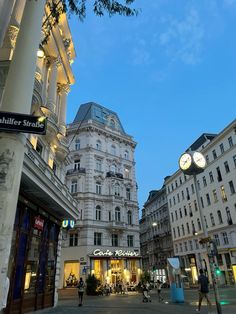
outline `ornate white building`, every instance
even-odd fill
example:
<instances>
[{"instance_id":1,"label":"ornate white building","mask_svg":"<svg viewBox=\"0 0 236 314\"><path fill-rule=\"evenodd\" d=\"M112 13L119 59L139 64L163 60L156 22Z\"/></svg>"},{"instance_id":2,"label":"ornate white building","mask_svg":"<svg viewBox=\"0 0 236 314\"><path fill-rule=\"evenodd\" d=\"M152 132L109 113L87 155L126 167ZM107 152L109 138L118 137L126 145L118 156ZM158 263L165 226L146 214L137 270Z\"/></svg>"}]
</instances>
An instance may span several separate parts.
<instances>
[{"instance_id":1,"label":"ornate white building","mask_svg":"<svg viewBox=\"0 0 236 314\"><path fill-rule=\"evenodd\" d=\"M208 134L204 134L191 145L189 150L197 150L202 152L206 159L207 165L203 173L197 175L197 186L200 196L200 201L206 227L210 237L216 241L218 249L218 263L222 273L220 280L221 284L233 284L236 280L236 173L236 122L235 120L217 135ZM186 176L179 170L166 180L167 194L174 248L175 255L180 257L182 268L186 273L193 284L197 282L197 273L200 268L206 269L210 278L210 271L209 262L207 257L205 244L199 244L200 239L204 237L199 211L194 183L192 176Z\"/></svg>"},{"instance_id":2,"label":"ornate white building","mask_svg":"<svg viewBox=\"0 0 236 314\"><path fill-rule=\"evenodd\" d=\"M67 183L70 187L72 195L78 200L81 214L81 218L77 222L75 229L71 231L63 245L61 263L62 274L61 281L61 287L75 285L78 277L82 275L93 274L103 282L115 283L121 280L129 283L138 281L140 273L139 219L138 214L137 189L135 170L134 152L136 144L131 136L126 134L116 113L95 103L91 102L80 106L79 110L73 122L68 126L67 133L70 144L70 157L72 162L67 168Z\"/></svg>"},{"instance_id":3,"label":"ornate white building","mask_svg":"<svg viewBox=\"0 0 236 314\"><path fill-rule=\"evenodd\" d=\"M37 23L40 32L42 24L50 14L49 6L45 6L43 1L12 0L1 2L1 15L0 60L0 80L1 84L0 95L2 99L0 110L18 113L31 114L42 118L47 117L47 129L45 135L40 135L21 133L0 133L0 285L0 311L3 304L3 292L6 288L6 275L10 281L6 313L19 313L32 311L55 305L57 301L57 289L59 281L61 241L61 228L62 220L66 218L77 219L78 215L78 205L65 184L66 166L69 162L68 155L68 142L65 136L66 110L66 98L74 79L71 67L75 52L70 31L65 14L61 15L58 25L53 28L47 43L42 46L37 58L36 51L45 35L44 30L36 45L35 53L31 52L35 49L31 44L38 38L34 27ZM20 188L12 178L18 174L20 181ZM28 97L31 104L29 112L25 106L27 101L24 97ZM29 76L29 68L34 75ZM23 167L20 162L22 153Z\"/></svg>"}]
</instances>

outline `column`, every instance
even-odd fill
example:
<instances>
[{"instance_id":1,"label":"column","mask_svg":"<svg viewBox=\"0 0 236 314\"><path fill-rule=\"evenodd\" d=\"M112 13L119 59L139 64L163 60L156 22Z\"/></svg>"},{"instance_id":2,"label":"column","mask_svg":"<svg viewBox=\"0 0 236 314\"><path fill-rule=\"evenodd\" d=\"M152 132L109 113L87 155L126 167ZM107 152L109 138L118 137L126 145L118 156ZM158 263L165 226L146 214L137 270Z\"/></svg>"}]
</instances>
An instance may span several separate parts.
<instances>
[{"instance_id":1,"label":"column","mask_svg":"<svg viewBox=\"0 0 236 314\"><path fill-rule=\"evenodd\" d=\"M49 83L48 92L47 103L46 105L48 109L50 109L51 112L56 113L56 108L57 90L57 82L58 68L58 64L59 60L56 58L50 58L50 61L51 65L49 71L50 71L49 76Z\"/></svg>"},{"instance_id":2,"label":"column","mask_svg":"<svg viewBox=\"0 0 236 314\"><path fill-rule=\"evenodd\" d=\"M25 7L13 57L8 74L0 110L5 111L30 114L36 63L37 51L39 44L45 1L27 1ZM25 135L21 134L7 133L1 132L0 135L0 230L0 305L3 298L3 294L8 268L13 227L15 216L21 177L25 148Z\"/></svg>"},{"instance_id":3,"label":"column","mask_svg":"<svg viewBox=\"0 0 236 314\"><path fill-rule=\"evenodd\" d=\"M59 84L58 86L60 94L61 102L60 100L59 117L59 131L64 137L66 134L66 119L67 101L67 96L70 90L69 84Z\"/></svg>"}]
</instances>

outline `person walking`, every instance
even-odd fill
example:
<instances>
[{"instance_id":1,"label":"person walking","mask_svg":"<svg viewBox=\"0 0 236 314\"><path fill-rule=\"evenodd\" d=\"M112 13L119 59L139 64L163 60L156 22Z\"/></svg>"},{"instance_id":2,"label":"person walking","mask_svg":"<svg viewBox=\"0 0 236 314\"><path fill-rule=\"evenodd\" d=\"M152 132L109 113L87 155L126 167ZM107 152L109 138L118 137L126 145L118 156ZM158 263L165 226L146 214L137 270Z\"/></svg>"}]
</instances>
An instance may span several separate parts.
<instances>
[{"instance_id":1,"label":"person walking","mask_svg":"<svg viewBox=\"0 0 236 314\"><path fill-rule=\"evenodd\" d=\"M162 282L158 280L157 283L157 289L159 302L163 301L164 299L162 296L161 292L162 286Z\"/></svg>"},{"instance_id":2,"label":"person walking","mask_svg":"<svg viewBox=\"0 0 236 314\"><path fill-rule=\"evenodd\" d=\"M82 306L83 302L83 298L85 286L85 284L82 278L82 276L79 281L77 286L78 290L79 302L78 306Z\"/></svg>"},{"instance_id":3,"label":"person walking","mask_svg":"<svg viewBox=\"0 0 236 314\"><path fill-rule=\"evenodd\" d=\"M200 274L198 278L199 291L199 295L198 308L195 310L198 312L200 312L201 308L201 306L203 298L206 298L209 309L209 314L211 313L212 305L208 295L209 291L209 282L208 278L204 275L203 269L200 269L199 272Z\"/></svg>"}]
</instances>

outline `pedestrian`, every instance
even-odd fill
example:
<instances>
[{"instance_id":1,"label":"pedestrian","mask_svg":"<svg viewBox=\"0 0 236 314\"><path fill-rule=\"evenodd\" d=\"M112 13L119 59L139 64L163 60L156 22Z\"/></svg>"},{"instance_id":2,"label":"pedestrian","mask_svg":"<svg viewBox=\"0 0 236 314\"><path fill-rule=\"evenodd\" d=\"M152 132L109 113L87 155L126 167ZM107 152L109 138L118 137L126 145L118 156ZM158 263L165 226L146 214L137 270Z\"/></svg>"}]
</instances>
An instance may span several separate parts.
<instances>
[{"instance_id":1,"label":"pedestrian","mask_svg":"<svg viewBox=\"0 0 236 314\"><path fill-rule=\"evenodd\" d=\"M198 278L199 292L199 297L198 308L195 310L198 312L200 312L201 308L201 306L203 298L206 298L209 309L209 314L211 313L211 311L212 305L208 295L209 291L209 286L208 288L209 282L208 278L204 275L203 270L204 269L200 269L199 272L200 274Z\"/></svg>"},{"instance_id":2,"label":"pedestrian","mask_svg":"<svg viewBox=\"0 0 236 314\"><path fill-rule=\"evenodd\" d=\"M162 296L161 292L162 286L162 282L158 280L157 281L157 289L159 302L163 301L164 299Z\"/></svg>"},{"instance_id":3,"label":"pedestrian","mask_svg":"<svg viewBox=\"0 0 236 314\"><path fill-rule=\"evenodd\" d=\"M85 286L85 284L82 278L82 276L79 281L77 286L78 290L79 302L78 306L82 306L83 302L83 298Z\"/></svg>"}]
</instances>

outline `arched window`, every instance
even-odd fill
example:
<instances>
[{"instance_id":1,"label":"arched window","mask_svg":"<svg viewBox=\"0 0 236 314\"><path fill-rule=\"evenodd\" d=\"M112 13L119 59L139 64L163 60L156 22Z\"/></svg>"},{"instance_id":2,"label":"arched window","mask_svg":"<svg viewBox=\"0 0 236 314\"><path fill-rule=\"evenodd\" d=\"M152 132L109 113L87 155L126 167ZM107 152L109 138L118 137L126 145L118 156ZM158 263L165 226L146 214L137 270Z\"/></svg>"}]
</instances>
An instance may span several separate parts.
<instances>
[{"instance_id":1,"label":"arched window","mask_svg":"<svg viewBox=\"0 0 236 314\"><path fill-rule=\"evenodd\" d=\"M124 153L124 157L127 161L129 158L129 152L126 150Z\"/></svg>"},{"instance_id":2,"label":"arched window","mask_svg":"<svg viewBox=\"0 0 236 314\"><path fill-rule=\"evenodd\" d=\"M75 150L80 150L80 139L76 138L75 143Z\"/></svg>"},{"instance_id":3,"label":"arched window","mask_svg":"<svg viewBox=\"0 0 236 314\"><path fill-rule=\"evenodd\" d=\"M77 181L78 180L72 180L71 185L71 193L76 193L77 191L78 186Z\"/></svg>"},{"instance_id":4,"label":"arched window","mask_svg":"<svg viewBox=\"0 0 236 314\"><path fill-rule=\"evenodd\" d=\"M115 123L114 119L111 119L110 122L110 127L114 129L115 127Z\"/></svg>"},{"instance_id":5,"label":"arched window","mask_svg":"<svg viewBox=\"0 0 236 314\"><path fill-rule=\"evenodd\" d=\"M96 148L97 150L101 150L102 148L101 141L99 140L97 140L96 144Z\"/></svg>"},{"instance_id":6,"label":"arched window","mask_svg":"<svg viewBox=\"0 0 236 314\"><path fill-rule=\"evenodd\" d=\"M98 204L96 207L96 220L99 220L100 222L101 218L101 208Z\"/></svg>"},{"instance_id":7,"label":"arched window","mask_svg":"<svg viewBox=\"0 0 236 314\"><path fill-rule=\"evenodd\" d=\"M118 207L116 207L115 210L115 221L120 222L121 216L120 208Z\"/></svg>"},{"instance_id":8,"label":"arched window","mask_svg":"<svg viewBox=\"0 0 236 314\"><path fill-rule=\"evenodd\" d=\"M217 212L219 223L220 224L224 223L223 222L222 215L220 210L217 211Z\"/></svg>"},{"instance_id":9,"label":"arched window","mask_svg":"<svg viewBox=\"0 0 236 314\"><path fill-rule=\"evenodd\" d=\"M116 155L116 147L117 146L113 145L111 147L111 153L112 155Z\"/></svg>"},{"instance_id":10,"label":"arched window","mask_svg":"<svg viewBox=\"0 0 236 314\"><path fill-rule=\"evenodd\" d=\"M127 217L128 225L132 225L132 212L129 210L127 213Z\"/></svg>"}]
</instances>

